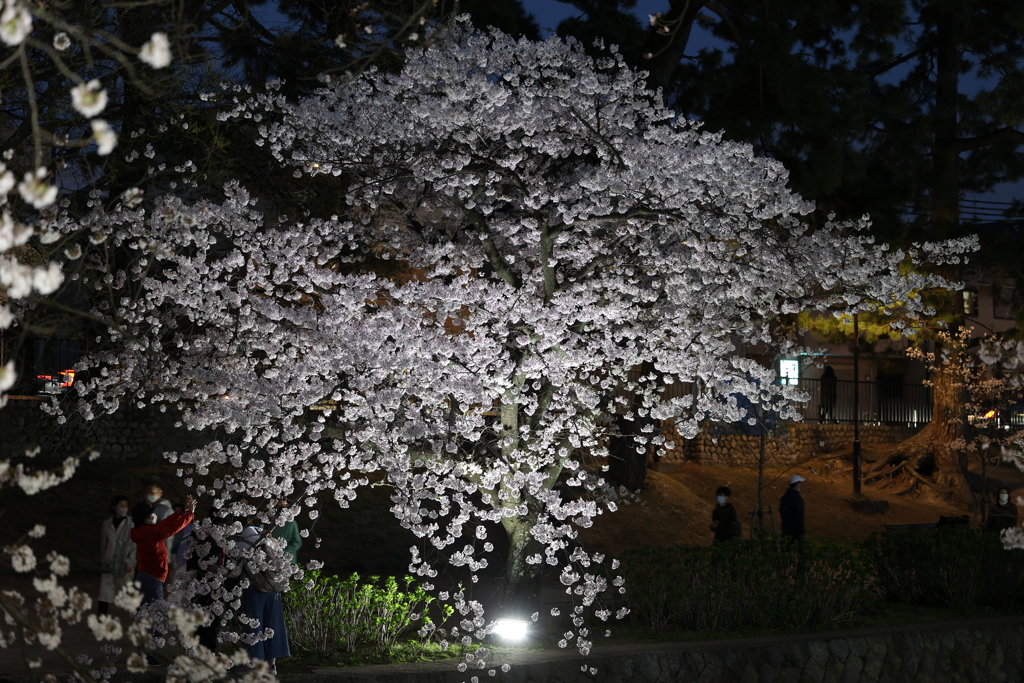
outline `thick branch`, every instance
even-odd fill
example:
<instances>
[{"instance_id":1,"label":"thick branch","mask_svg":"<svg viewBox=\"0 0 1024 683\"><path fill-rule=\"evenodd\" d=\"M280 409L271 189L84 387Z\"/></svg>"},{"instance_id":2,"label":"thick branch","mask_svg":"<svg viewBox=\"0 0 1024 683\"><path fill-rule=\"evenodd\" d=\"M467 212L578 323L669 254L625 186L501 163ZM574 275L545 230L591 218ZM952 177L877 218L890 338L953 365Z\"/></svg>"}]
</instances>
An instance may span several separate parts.
<instances>
[{"instance_id":1,"label":"thick branch","mask_svg":"<svg viewBox=\"0 0 1024 683\"><path fill-rule=\"evenodd\" d=\"M953 148L959 153L966 151L970 151L999 144L1011 144L1015 146L1024 145L1024 132L1015 129L1010 127L1006 127L982 135L966 138L960 138L953 144Z\"/></svg>"}]
</instances>

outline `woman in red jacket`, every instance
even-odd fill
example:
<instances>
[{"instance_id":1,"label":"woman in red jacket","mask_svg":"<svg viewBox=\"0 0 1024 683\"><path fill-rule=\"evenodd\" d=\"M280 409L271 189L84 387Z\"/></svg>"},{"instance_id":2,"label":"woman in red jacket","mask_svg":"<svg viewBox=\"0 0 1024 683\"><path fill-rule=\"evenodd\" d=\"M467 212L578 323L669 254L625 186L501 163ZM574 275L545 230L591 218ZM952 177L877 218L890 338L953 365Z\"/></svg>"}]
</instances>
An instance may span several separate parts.
<instances>
[{"instance_id":1,"label":"woman in red jacket","mask_svg":"<svg viewBox=\"0 0 1024 683\"><path fill-rule=\"evenodd\" d=\"M164 597L163 587L168 573L168 556L165 540L183 529L193 521L197 501L190 495L186 497L183 512L177 512L158 522L156 513L149 513L145 518L139 517L134 520L135 526L131 531L131 538L137 548L137 572L136 579L140 582L144 605Z\"/></svg>"}]
</instances>

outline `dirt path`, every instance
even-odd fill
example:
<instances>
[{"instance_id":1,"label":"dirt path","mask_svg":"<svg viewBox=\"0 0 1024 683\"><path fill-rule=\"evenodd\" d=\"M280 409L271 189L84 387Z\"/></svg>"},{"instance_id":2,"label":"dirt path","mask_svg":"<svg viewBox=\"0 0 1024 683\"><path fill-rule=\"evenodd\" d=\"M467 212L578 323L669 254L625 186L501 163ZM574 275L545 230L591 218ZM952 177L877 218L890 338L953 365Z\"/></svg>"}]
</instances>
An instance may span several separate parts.
<instances>
[{"instance_id":1,"label":"dirt path","mask_svg":"<svg viewBox=\"0 0 1024 683\"><path fill-rule=\"evenodd\" d=\"M591 529L581 530L581 537L590 548L611 554L645 545L710 544L712 537L709 527L717 487L724 484L733 490L732 500L747 534L751 526L751 511L756 507L757 471L746 468L721 468L685 463L669 475L649 470L646 487L635 503L620 506L619 511L599 518ZM842 543L853 543L866 539L873 532L881 532L887 524L935 522L941 516L971 514L970 510L941 499L929 489L899 496L906 486L882 481L862 485L863 496L880 507L887 502L886 511L867 514L853 509L852 468L848 452L836 452L784 469L772 469L766 477L765 503L775 510L792 474L799 474L807 479L802 488L806 504L807 538L826 539ZM989 474L989 484L1002 483L1010 487L1012 499L1024 494L1024 475L1012 466L1004 464ZM886 454L884 449L866 449L863 453L865 473ZM972 470L972 480L980 480L980 475L974 475Z\"/></svg>"}]
</instances>

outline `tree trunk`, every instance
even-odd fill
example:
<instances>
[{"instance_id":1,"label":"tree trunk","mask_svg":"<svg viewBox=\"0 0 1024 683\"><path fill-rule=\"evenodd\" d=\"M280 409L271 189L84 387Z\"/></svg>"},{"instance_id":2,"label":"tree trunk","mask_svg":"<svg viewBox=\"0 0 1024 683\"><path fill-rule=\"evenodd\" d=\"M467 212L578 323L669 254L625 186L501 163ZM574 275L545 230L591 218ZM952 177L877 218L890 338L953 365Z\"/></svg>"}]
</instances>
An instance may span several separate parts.
<instances>
[{"instance_id":1,"label":"tree trunk","mask_svg":"<svg viewBox=\"0 0 1024 683\"><path fill-rule=\"evenodd\" d=\"M506 566L505 585L501 601L501 617L528 620L532 614L540 610L540 584L542 564L529 564L525 561L530 555L540 551L540 544L533 538L531 533L537 521L536 514L532 513L526 516L502 518L502 524L508 536L509 544L509 552Z\"/></svg>"},{"instance_id":2,"label":"tree trunk","mask_svg":"<svg viewBox=\"0 0 1024 683\"><path fill-rule=\"evenodd\" d=\"M502 615L515 615L519 618L527 618L540 609L540 582L543 563L528 564L526 560L530 556L541 552L541 545L532 535L532 529L536 526L540 511L540 505L536 499L526 499L528 512L524 515L503 517L501 521L509 540L509 549L505 575L505 583L501 603ZM558 465L549 471L541 488L546 492L554 487L562 468ZM511 507L518 505L520 499L509 496L504 505Z\"/></svg>"},{"instance_id":3,"label":"tree trunk","mask_svg":"<svg viewBox=\"0 0 1024 683\"><path fill-rule=\"evenodd\" d=\"M501 521L509 539L509 549L501 607L502 615L516 615L520 618L527 618L540 607L540 571L542 564L529 564L525 561L531 555L540 551L540 545L531 534L538 520L541 505L535 497L529 497L527 492L508 485L515 475L515 471L507 473L500 485L501 495L497 497L497 504L506 509L519 507L521 503L526 502L527 511L525 515L503 516ZM507 463L515 461L514 452L521 447L519 427L520 413L514 396L509 394L500 409L501 425L499 437L503 457ZM560 461L547 470L545 479L540 488L544 491L552 490L562 470ZM516 386L521 388L525 381L521 375L516 378Z\"/></svg>"},{"instance_id":4,"label":"tree trunk","mask_svg":"<svg viewBox=\"0 0 1024 683\"><path fill-rule=\"evenodd\" d=\"M611 482L622 486L631 491L638 491L644 486L646 476L649 444L649 439L644 438L644 442L638 442L635 437L641 435L644 422L639 419L627 420L620 416L616 423L622 436L612 436L609 441L609 466L608 477Z\"/></svg>"},{"instance_id":5,"label":"tree trunk","mask_svg":"<svg viewBox=\"0 0 1024 683\"><path fill-rule=\"evenodd\" d=\"M931 469L932 482L950 498L959 502L971 501L971 493L966 479L967 463L966 453L963 448L967 420L964 408L967 399L966 388L951 375L944 364L938 367L933 378L933 415L929 424L920 432L895 448L887 460L886 465L894 465L903 461L919 472Z\"/></svg>"}]
</instances>

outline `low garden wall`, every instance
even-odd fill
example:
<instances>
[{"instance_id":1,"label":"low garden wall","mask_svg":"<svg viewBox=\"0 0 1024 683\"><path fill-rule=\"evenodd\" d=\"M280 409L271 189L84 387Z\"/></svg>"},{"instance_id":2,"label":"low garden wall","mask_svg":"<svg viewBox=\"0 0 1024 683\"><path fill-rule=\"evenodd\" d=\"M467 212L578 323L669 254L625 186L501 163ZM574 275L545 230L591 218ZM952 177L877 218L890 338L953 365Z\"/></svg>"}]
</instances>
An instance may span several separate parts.
<instances>
[{"instance_id":1,"label":"low garden wall","mask_svg":"<svg viewBox=\"0 0 1024 683\"><path fill-rule=\"evenodd\" d=\"M759 459L760 436L743 434L736 426L705 422L696 438L685 440L674 437L674 447L662 459L667 462L691 461L703 465L726 467L731 466L756 467ZM850 446L853 441L853 425L834 424L786 423L778 426L766 441L766 455L769 463L804 458ZM864 425L859 428L862 445L897 443L915 434L921 428L889 425Z\"/></svg>"},{"instance_id":2,"label":"low garden wall","mask_svg":"<svg viewBox=\"0 0 1024 683\"><path fill-rule=\"evenodd\" d=\"M103 415L87 423L70 410L64 422L40 409L46 401L27 399L10 399L0 411L0 459L23 453L28 448L39 448L43 457L61 459L68 456L81 454L88 449L97 449L103 457L130 458L160 454L166 451L182 451L196 449L210 436L174 426L180 417L172 411L162 413L154 408L139 409L124 408L111 415Z\"/></svg>"},{"instance_id":3,"label":"low garden wall","mask_svg":"<svg viewBox=\"0 0 1024 683\"><path fill-rule=\"evenodd\" d=\"M158 455L166 451L185 451L200 447L210 437L175 426L179 418L173 411L161 412L151 407L142 409L123 408L113 415L104 415L90 422L80 421L71 410L63 423L41 410L42 400L12 399L0 412L0 458L5 458L38 446L46 456L61 458L81 453L88 448L97 448L103 457L134 458L143 455ZM682 440L670 433L666 434L675 444L662 460L670 463L688 461L714 466L757 467L760 437L742 434L736 426L704 422L700 434L692 440ZM780 424L767 444L769 461L774 462L832 451L852 444L853 425ZM918 430L902 426L861 426L862 444L899 442Z\"/></svg>"},{"instance_id":4,"label":"low garden wall","mask_svg":"<svg viewBox=\"0 0 1024 683\"><path fill-rule=\"evenodd\" d=\"M784 636L698 642L615 646L595 649L595 655L584 661L570 651L516 653L494 663L508 662L513 668L491 679L486 670L456 671L452 662L378 666L338 669L317 669L315 673L289 677L292 683L448 683L499 680L503 683L563 683L591 681L597 683L946 683L976 682L1017 683L1022 678L1022 643L1024 639L1024 617L1000 617L983 619Z\"/></svg>"}]
</instances>

